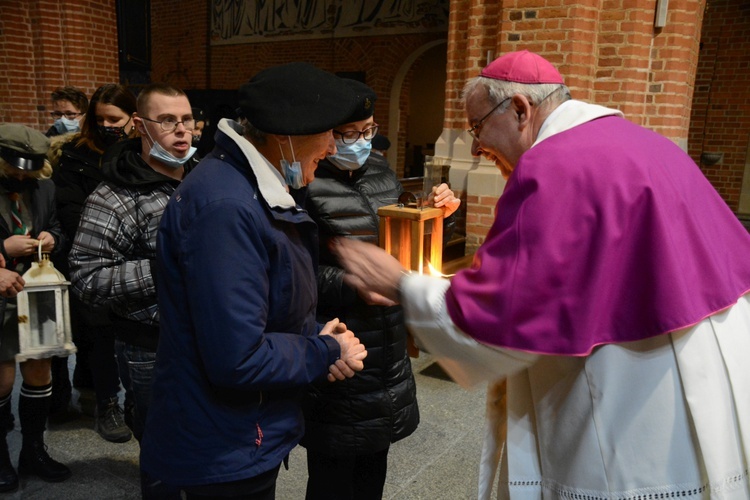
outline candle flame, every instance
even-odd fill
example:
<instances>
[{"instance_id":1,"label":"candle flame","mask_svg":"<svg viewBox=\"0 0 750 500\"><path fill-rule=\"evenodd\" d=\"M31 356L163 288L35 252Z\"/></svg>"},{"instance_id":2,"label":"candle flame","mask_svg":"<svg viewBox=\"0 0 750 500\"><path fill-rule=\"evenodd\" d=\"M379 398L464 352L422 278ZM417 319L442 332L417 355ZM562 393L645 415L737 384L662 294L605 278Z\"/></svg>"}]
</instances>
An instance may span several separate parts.
<instances>
[{"instance_id":1,"label":"candle flame","mask_svg":"<svg viewBox=\"0 0 750 500\"><path fill-rule=\"evenodd\" d=\"M427 261L427 265L428 271L430 275L435 277L450 278L456 275L454 274L444 274L434 267L431 262Z\"/></svg>"}]
</instances>

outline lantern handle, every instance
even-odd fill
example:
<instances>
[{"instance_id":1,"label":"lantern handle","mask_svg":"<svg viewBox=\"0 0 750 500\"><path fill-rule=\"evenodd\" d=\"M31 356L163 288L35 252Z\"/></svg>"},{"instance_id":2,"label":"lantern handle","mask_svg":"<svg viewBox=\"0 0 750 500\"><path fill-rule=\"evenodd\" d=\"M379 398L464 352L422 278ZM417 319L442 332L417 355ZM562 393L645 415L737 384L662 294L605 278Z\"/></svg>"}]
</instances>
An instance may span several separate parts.
<instances>
[{"instance_id":1,"label":"lantern handle","mask_svg":"<svg viewBox=\"0 0 750 500\"><path fill-rule=\"evenodd\" d=\"M38 260L41 264L42 258L42 240L39 240L38 243Z\"/></svg>"}]
</instances>

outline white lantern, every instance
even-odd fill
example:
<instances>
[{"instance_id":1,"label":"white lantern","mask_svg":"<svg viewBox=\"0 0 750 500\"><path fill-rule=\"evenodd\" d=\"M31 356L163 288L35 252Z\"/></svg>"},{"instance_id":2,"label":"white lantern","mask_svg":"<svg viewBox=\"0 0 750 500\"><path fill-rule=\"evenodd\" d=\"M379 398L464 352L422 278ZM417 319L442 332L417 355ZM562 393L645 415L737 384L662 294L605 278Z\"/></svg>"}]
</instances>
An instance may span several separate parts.
<instances>
[{"instance_id":1,"label":"white lantern","mask_svg":"<svg viewBox=\"0 0 750 500\"><path fill-rule=\"evenodd\" d=\"M56 356L67 356L77 351L72 341L69 306L69 283L60 272L55 269L47 254L42 255L40 242L38 262L34 262L31 267L23 276L25 283L24 289L17 296L18 333L19 337L19 352L16 356L16 361L20 362L30 359L38 359Z\"/></svg>"}]
</instances>

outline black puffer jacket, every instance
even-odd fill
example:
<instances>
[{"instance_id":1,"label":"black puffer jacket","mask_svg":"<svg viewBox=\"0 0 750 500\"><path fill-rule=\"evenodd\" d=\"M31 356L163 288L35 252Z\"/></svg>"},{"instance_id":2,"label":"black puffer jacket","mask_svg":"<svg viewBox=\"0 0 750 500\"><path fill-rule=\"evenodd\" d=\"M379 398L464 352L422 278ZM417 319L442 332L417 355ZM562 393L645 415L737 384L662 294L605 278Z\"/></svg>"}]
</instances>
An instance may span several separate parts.
<instances>
[{"instance_id":1,"label":"black puffer jacket","mask_svg":"<svg viewBox=\"0 0 750 500\"><path fill-rule=\"evenodd\" d=\"M403 188L383 157L372 154L362 168L352 172L339 170L328 161L321 161L314 182L307 187L306 208L319 226L321 248L318 281L319 294L318 321L324 322L338 316L369 350L363 369L351 379L334 383L322 382L312 387L305 396L303 407L306 419L306 434L302 441L303 446L333 456L368 454L386 449L390 444L411 434L419 423L415 384L406 350L406 328L401 307L368 306L350 289L343 285L343 270L335 266L335 260L327 248L327 243L333 236L346 236L377 244L379 219L377 215L378 207L395 203Z\"/></svg>"}]
</instances>

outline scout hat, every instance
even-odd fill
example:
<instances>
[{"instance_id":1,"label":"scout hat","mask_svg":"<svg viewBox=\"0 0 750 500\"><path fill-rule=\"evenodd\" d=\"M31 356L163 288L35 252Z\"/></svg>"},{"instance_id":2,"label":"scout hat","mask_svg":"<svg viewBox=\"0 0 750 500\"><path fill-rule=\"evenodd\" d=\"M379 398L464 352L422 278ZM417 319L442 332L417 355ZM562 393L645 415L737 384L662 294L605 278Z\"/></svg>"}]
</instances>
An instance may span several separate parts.
<instances>
[{"instance_id":1,"label":"scout hat","mask_svg":"<svg viewBox=\"0 0 750 500\"><path fill-rule=\"evenodd\" d=\"M48 150L50 145L49 139L40 132L23 125L17 124L0 124L0 157L12 166L25 171L36 171L43 168Z\"/></svg>"}]
</instances>

